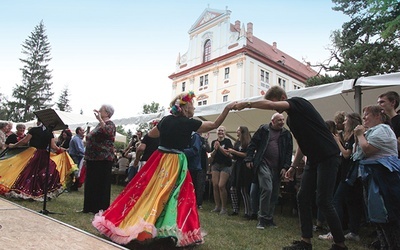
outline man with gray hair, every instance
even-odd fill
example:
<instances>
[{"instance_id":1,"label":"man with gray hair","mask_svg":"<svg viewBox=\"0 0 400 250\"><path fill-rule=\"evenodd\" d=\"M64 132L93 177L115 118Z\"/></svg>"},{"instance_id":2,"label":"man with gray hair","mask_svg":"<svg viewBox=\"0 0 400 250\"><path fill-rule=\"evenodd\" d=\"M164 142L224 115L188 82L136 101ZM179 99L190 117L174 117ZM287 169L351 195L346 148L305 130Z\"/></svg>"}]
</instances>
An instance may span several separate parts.
<instances>
[{"instance_id":1,"label":"man with gray hair","mask_svg":"<svg viewBox=\"0 0 400 250\"><path fill-rule=\"evenodd\" d=\"M253 206L258 203L254 199L259 199L258 220L257 229L265 229L265 227L276 227L273 217L276 203L277 203L280 189L281 180L291 165L292 152L293 148L293 142L291 132L284 127L284 116L279 113L274 113L271 119L271 123L261 125L252 138L247 150L247 155L244 160L247 167L253 169L256 176L255 181L252 185L252 202ZM257 190L257 185L259 188L259 197Z\"/></svg>"}]
</instances>

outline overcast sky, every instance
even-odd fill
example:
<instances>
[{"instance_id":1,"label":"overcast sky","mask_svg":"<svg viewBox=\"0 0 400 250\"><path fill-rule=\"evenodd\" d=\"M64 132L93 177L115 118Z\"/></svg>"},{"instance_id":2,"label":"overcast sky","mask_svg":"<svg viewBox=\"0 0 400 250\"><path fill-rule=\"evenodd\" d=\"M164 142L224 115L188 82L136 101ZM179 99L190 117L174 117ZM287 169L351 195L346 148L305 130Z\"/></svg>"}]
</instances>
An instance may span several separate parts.
<instances>
[{"instance_id":1,"label":"overcast sky","mask_svg":"<svg viewBox=\"0 0 400 250\"><path fill-rule=\"evenodd\" d=\"M21 83L21 70L23 65L18 58L24 58L21 45L39 23L43 20L51 47L51 58L49 67L52 71L52 77L54 95L53 102L57 101L63 88L68 87L70 94L70 104L74 113L79 113L82 108L85 115L91 115L94 108L98 109L104 103L113 105L115 109L114 118L125 118L141 113L143 105L156 101L166 108L171 98L172 81L167 77L174 72L177 56L186 52L189 45L188 31L207 7L214 9L223 10L227 7L231 12L231 24L238 20L244 23L252 22L254 35L270 44L277 42L278 48L299 60L309 61L313 64L326 60L329 56L330 35L333 30L339 29L348 18L341 13L332 10L333 4L330 0L273 0L224 1L218 0L209 1L199 0L142 1L124 0L73 0L65 1L43 0L0 0L0 93L11 97L12 88Z\"/></svg>"}]
</instances>

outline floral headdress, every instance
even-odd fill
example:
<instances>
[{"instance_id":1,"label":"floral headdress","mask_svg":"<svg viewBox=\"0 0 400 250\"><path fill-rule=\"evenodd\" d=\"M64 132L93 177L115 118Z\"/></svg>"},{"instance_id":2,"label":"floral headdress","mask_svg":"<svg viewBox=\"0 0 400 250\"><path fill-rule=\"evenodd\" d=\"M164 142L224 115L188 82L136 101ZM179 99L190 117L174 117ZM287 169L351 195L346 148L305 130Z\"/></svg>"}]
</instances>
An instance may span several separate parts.
<instances>
[{"instance_id":1,"label":"floral headdress","mask_svg":"<svg viewBox=\"0 0 400 250\"><path fill-rule=\"evenodd\" d=\"M182 112L181 104L182 105L188 104L187 103L192 101L192 100L195 96L194 92L193 91L189 91L188 94L185 95L180 98L177 98L174 105L171 108L170 113L174 115L177 115Z\"/></svg>"}]
</instances>

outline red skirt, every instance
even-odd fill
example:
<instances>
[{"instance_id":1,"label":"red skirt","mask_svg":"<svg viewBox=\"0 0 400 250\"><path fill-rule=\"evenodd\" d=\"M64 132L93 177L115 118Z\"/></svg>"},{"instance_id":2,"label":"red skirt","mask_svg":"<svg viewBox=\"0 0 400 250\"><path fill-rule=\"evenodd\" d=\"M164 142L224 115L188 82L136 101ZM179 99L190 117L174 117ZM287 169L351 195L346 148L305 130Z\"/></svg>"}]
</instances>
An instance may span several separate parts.
<instances>
[{"instance_id":1,"label":"red skirt","mask_svg":"<svg viewBox=\"0 0 400 250\"><path fill-rule=\"evenodd\" d=\"M142 241L157 237L161 238L170 237L174 237L177 241L177 246L186 246L201 243L203 240L200 229L200 223L196 203L196 199L193 184L187 168L187 162L185 154L166 153L156 150L146 163L106 211L100 211L95 217L92 223L100 232L108 237L115 242L121 244L127 244L133 240Z\"/></svg>"}]
</instances>

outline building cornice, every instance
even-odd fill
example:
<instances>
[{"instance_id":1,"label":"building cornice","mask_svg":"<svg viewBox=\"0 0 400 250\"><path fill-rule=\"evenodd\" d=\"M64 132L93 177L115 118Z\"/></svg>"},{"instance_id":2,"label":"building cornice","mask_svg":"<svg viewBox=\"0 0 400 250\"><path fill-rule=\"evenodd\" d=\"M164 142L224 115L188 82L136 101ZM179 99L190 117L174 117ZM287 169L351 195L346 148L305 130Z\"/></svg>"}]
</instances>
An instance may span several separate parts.
<instances>
[{"instance_id":1,"label":"building cornice","mask_svg":"<svg viewBox=\"0 0 400 250\"><path fill-rule=\"evenodd\" d=\"M238 54L242 54L246 55L267 65L303 83L305 83L308 77L289 67L281 64L277 62L266 57L260 52L251 47L245 46L243 48L236 50L224 55L206 62L187 69L177 73L174 73L168 76L171 80L181 77L187 74L192 74L194 72L222 61L229 59L238 55Z\"/></svg>"}]
</instances>

